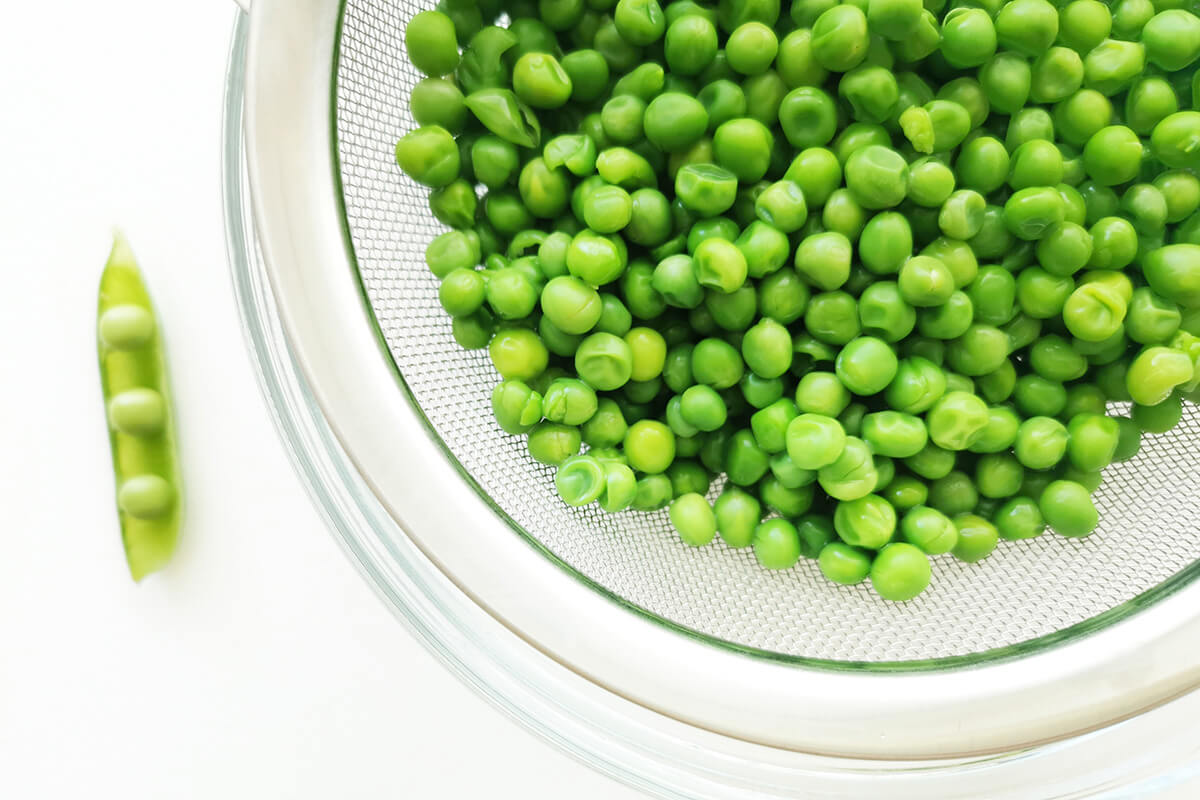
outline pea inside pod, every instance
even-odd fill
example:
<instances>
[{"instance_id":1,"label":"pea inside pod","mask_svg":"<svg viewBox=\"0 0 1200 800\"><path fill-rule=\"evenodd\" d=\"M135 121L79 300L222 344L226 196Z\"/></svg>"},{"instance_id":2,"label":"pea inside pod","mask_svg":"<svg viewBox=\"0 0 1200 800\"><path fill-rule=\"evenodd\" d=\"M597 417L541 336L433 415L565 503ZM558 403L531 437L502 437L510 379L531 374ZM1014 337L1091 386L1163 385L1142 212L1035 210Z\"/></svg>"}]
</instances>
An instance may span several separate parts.
<instances>
[{"instance_id":1,"label":"pea inside pod","mask_svg":"<svg viewBox=\"0 0 1200 800\"><path fill-rule=\"evenodd\" d=\"M129 569L135 581L163 568L175 551L182 519L182 494L166 372L165 353L152 303L130 246L122 236L117 235L100 282L97 328L98 352L102 393L105 401L122 539Z\"/></svg>"}]
</instances>

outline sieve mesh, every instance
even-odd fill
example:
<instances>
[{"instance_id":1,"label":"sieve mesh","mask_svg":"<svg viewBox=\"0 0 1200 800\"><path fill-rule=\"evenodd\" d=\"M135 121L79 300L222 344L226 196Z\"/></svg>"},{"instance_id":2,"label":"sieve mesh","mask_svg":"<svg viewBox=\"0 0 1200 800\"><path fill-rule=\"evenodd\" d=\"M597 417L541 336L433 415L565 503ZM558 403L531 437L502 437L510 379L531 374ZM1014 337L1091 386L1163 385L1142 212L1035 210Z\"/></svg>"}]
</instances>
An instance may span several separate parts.
<instances>
[{"instance_id":1,"label":"sieve mesh","mask_svg":"<svg viewBox=\"0 0 1200 800\"><path fill-rule=\"evenodd\" d=\"M405 101L419 75L403 56L403 25L420 7L407 0L347 0L337 76L336 125L347 222L367 298L401 375L446 448L498 507L563 562L626 601L674 623L729 643L785 655L858 662L922 660L972 654L1056 632L1124 603L1171 577L1200 557L1200 475L1195 454L1200 446L1200 411L1189 405L1181 425L1169 435L1146 437L1139 457L1111 469L1097 497L1102 526L1085 541L1050 535L1021 542L1004 542L986 562L968 566L947 555L935 559L933 584L919 599L906 604L883 603L866 586L836 587L825 580L810 560L782 573L762 570L749 552L730 549L720 542L698 550L682 545L663 512L607 515L596 509L569 509L555 495L551 471L526 456L523 437L505 436L492 421L489 392L498 379L484 351L466 352L457 347L437 297L437 283L423 263L424 246L443 229L428 212L426 191L402 176L394 161L395 139L414 126Z\"/></svg>"}]
</instances>

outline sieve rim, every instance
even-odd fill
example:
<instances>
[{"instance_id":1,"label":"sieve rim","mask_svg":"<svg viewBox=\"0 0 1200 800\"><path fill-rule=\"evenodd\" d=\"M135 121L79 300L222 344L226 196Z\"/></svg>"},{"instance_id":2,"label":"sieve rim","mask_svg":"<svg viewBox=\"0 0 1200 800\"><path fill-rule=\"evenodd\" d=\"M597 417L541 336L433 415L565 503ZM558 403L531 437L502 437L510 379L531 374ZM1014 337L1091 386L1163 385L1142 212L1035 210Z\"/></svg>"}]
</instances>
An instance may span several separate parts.
<instances>
[{"instance_id":1,"label":"sieve rim","mask_svg":"<svg viewBox=\"0 0 1200 800\"><path fill-rule=\"evenodd\" d=\"M302 3L263 0L255 6L247 79L246 130L254 207L267 268L290 343L324 413L343 446L413 541L459 586L471 586L477 602L531 644L620 695L701 727L775 746L841 755L929 758L969 752L994 752L1070 735L1126 717L1196 686L1200 675L1187 661L1186 636L1200 627L1190 608L1199 594L1194 565L1160 597L1160 587L1124 605L1125 617L1060 645L1061 632L1040 652L950 671L915 674L909 661L889 674L876 667L834 672L816 666L819 660L788 656L748 659L749 647L726 653L661 626L657 617L612 605L531 549L527 538L500 535L506 528L475 490L437 508L424 507L462 475L412 403L378 405L398 376L363 301L345 229L330 105L336 76L335 48L342 6L337 0L306 0ZM536 618L540 611L489 576L497 563L512 564L527 586L542 586L539 596L570 598L559 605L598 625L589 638L574 626ZM731 708L700 708L696 702L727 686L707 675L681 681L688 664L702 658L715 674L732 667L753 677L754 688L730 699ZM935 729L939 713L948 724L985 720L988 729L915 741L906 736L918 715ZM391 445L408 446L435 467L407 472L388 460L378 426L366 420L385 420ZM428 535L440 529L488 530L486 557ZM660 654L655 662L599 651L612 635L641 642L645 651ZM1095 704L1109 682L1105 670L1130 672L1123 696ZM942 695L936 703L880 703L903 692L927 698L933 689ZM1042 726L1010 718L1022 706L1045 710ZM828 697L858 696L854 709L830 707ZM997 688L983 696L972 689L983 672ZM877 741L862 742L863 726L886 732ZM329 161L330 171L293 169L296 163L318 164ZM367 384L369 399L350 397ZM827 719L834 710L845 715L839 722ZM305 90L326 83L327 93ZM1138 670L1149 657L1156 668Z\"/></svg>"}]
</instances>

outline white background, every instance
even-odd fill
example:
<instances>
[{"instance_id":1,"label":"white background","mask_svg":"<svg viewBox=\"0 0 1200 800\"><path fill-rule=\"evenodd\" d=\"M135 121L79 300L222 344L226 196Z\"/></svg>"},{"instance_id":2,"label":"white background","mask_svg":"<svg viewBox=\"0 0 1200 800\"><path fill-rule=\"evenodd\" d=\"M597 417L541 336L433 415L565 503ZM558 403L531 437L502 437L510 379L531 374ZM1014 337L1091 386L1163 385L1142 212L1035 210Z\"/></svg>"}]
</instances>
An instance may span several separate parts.
<instances>
[{"instance_id":1,"label":"white background","mask_svg":"<svg viewBox=\"0 0 1200 800\"><path fill-rule=\"evenodd\" d=\"M236 317L224 253L218 172L221 95L234 6L231 0L10 0L0 30L0 414L0 734L0 797L7 798L406 798L510 797L627 800L639 796L571 761L507 720L445 672L395 621L324 530L285 457L252 376ZM114 223L123 226L143 263L168 339L189 511L179 554L169 569L134 586L125 567L114 511L113 486L94 352L96 286Z\"/></svg>"},{"instance_id":2,"label":"white background","mask_svg":"<svg viewBox=\"0 0 1200 800\"><path fill-rule=\"evenodd\" d=\"M579 766L508 721L451 677L405 633L354 571L323 528L285 458L253 378L236 318L223 247L218 171L221 95L233 9L231 0L9 0L0 29L0 409L0 766L0 798L254 798L550 798L630 800L640 796ZM166 327L190 508L180 550L170 569L135 586L128 577L120 545L94 351L95 286L116 223L124 227L142 261ZM1196 787L1171 797L1196 797Z\"/></svg>"}]
</instances>

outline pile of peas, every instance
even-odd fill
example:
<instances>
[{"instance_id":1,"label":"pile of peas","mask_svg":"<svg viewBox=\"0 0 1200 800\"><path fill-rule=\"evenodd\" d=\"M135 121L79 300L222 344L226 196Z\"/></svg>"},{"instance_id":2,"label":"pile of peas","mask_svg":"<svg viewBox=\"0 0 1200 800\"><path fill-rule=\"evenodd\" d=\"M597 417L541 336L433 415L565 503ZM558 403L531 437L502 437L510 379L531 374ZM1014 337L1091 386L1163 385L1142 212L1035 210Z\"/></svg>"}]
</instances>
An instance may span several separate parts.
<instances>
[{"instance_id":1,"label":"pile of peas","mask_svg":"<svg viewBox=\"0 0 1200 800\"><path fill-rule=\"evenodd\" d=\"M719 0L715 6L685 0L443 0L437 10L416 14L405 33L408 56L425 75L410 96L417 128L398 141L396 159L407 175L431 188L431 212L453 230L432 240L425 255L462 348L486 348L501 379L491 398L496 419L506 433L526 436L531 457L557 468L556 487L567 504L647 511L665 508L684 543L751 547L764 568L785 569L807 556L836 584L870 581L883 599L906 601L927 588L932 554L979 562L1003 539L1088 535L1099 521L1091 496L1106 465L1135 455L1143 433L1164 433L1180 421L1184 399L1200 400L1200 186L1200 20L1174 0L969 0ZM722 472L727 486L711 505L705 495ZM1108 412L1112 402L1133 403L1129 417Z\"/></svg>"}]
</instances>

